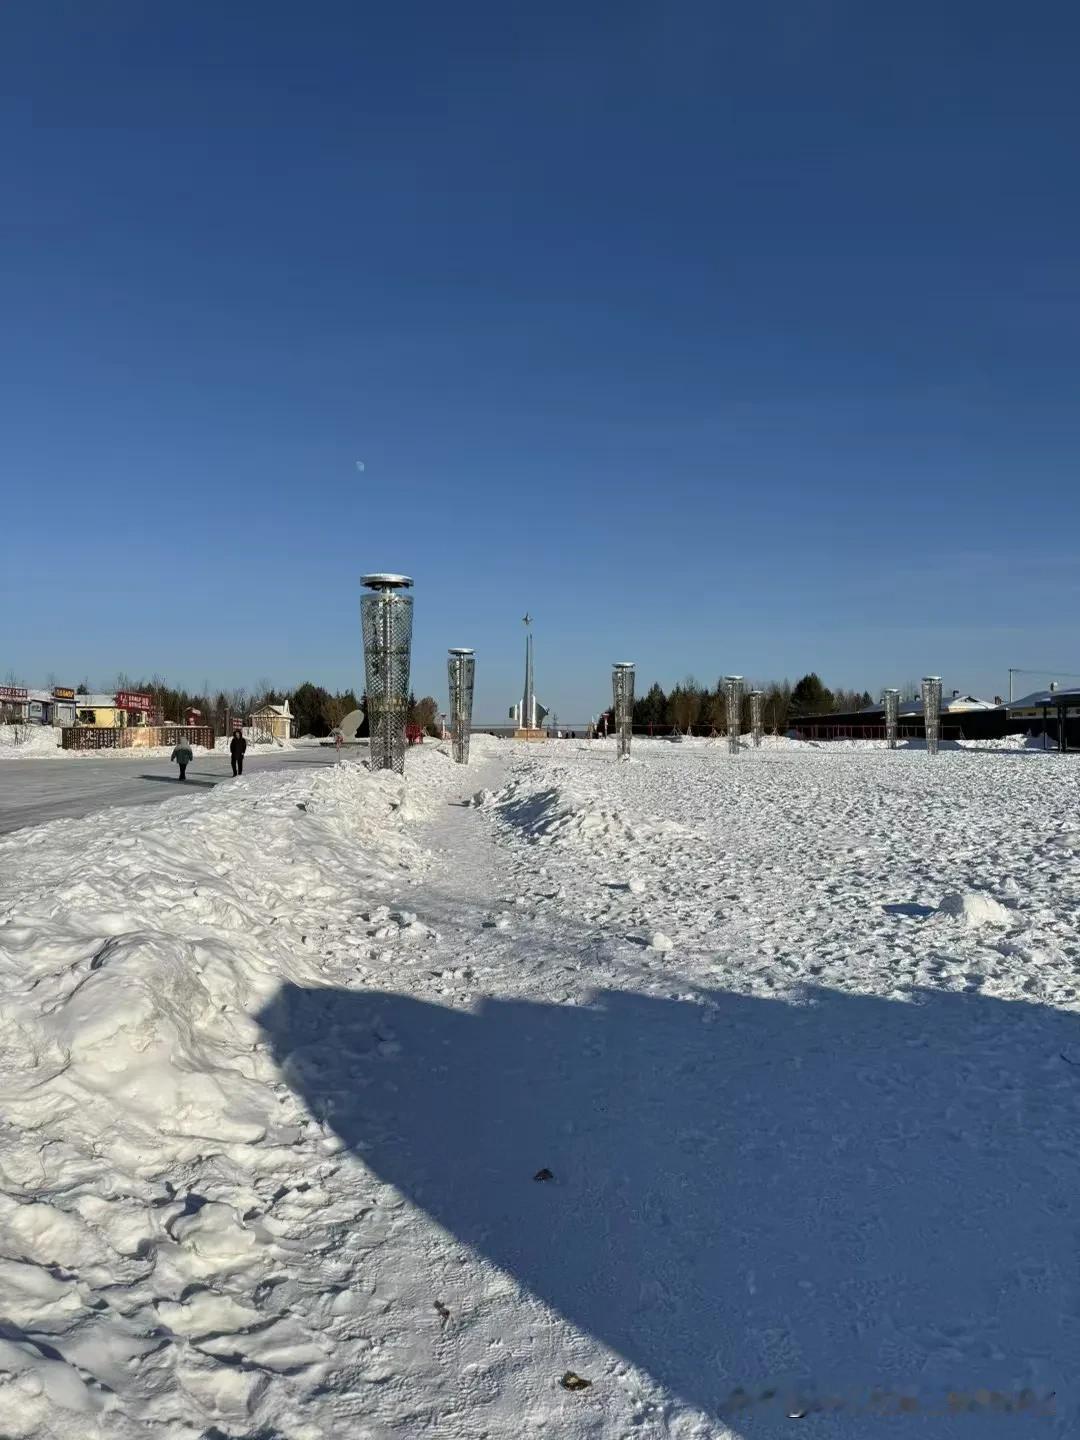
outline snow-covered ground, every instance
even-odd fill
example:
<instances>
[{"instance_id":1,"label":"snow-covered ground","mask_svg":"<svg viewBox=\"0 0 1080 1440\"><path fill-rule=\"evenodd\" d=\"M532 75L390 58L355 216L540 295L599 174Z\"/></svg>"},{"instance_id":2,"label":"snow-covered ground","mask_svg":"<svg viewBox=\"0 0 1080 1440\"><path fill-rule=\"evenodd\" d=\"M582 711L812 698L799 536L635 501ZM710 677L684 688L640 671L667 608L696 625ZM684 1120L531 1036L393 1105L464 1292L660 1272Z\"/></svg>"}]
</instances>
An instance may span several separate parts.
<instances>
[{"instance_id":1,"label":"snow-covered ground","mask_svg":"<svg viewBox=\"0 0 1080 1440\"><path fill-rule=\"evenodd\" d=\"M467 772L432 745L410 753L406 782L346 763L246 778L205 798L40 827L0 841L0 1279L0 1431L6 1436L261 1440L505 1440L531 1434L580 1440L717 1440L730 1436L893 1436L902 1404L912 1407L903 1430L934 1437L1076 1433L1080 1315L1074 1211L1080 1183L1080 775L1074 758L1034 754L896 753L778 745L730 758L721 747L635 743L635 760L618 765L608 745L521 746L476 738Z\"/></svg>"}]
</instances>

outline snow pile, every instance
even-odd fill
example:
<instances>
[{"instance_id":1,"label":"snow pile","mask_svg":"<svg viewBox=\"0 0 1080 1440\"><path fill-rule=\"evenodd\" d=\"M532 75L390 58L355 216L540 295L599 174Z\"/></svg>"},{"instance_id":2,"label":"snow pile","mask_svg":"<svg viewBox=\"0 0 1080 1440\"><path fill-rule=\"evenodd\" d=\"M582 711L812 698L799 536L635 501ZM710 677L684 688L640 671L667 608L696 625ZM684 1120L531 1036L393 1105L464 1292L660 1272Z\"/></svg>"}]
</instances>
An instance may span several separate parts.
<instances>
[{"instance_id":1,"label":"snow pile","mask_svg":"<svg viewBox=\"0 0 1080 1440\"><path fill-rule=\"evenodd\" d=\"M1013 734L993 739L979 740L967 740L958 742L961 748L977 751L995 751L1056 750L1056 743L1052 738L1048 738L1045 744L1042 734L1037 735L1030 733Z\"/></svg>"},{"instance_id":2,"label":"snow pile","mask_svg":"<svg viewBox=\"0 0 1080 1440\"><path fill-rule=\"evenodd\" d=\"M446 789L447 773L433 755L410 782L350 765L264 777L212 791L198 808L180 801L30 829L0 842L4 902L0 910L0 1270L7 1327L0 1345L0 1426L5 1436L133 1437L159 1425L167 1435L201 1436L217 1415L244 1431L260 1403L276 1421L271 1382L289 1375L288 1395L302 1398L323 1374L326 1350L265 1296L297 1262L287 1223L266 1217L274 1194L306 1179L293 1157L312 1120L284 1088L257 1016L273 1004L283 984L321 988L333 956L367 957L369 936L386 933L386 918L364 896L422 873L429 859L410 832Z\"/></svg>"},{"instance_id":3,"label":"snow pile","mask_svg":"<svg viewBox=\"0 0 1080 1440\"><path fill-rule=\"evenodd\" d=\"M61 735L59 730L49 726L11 725L0 725L0 759L21 759L50 757L64 753L59 750Z\"/></svg>"},{"instance_id":4,"label":"snow pile","mask_svg":"<svg viewBox=\"0 0 1080 1440\"><path fill-rule=\"evenodd\" d=\"M940 915L959 922L970 929L984 925L1005 926L1011 924L1012 916L1009 910L991 895L981 891L964 890L951 892L943 898L938 911Z\"/></svg>"},{"instance_id":5,"label":"snow pile","mask_svg":"<svg viewBox=\"0 0 1080 1440\"><path fill-rule=\"evenodd\" d=\"M599 798L595 789L567 782L564 770L554 766L549 773L552 783L538 789L535 782L536 768L526 766L523 773L494 796L474 796L474 804L495 807L506 825L523 833L538 844L568 846L579 844L601 848L610 853L631 853L638 847L687 834L686 829L674 820L624 814Z\"/></svg>"}]
</instances>

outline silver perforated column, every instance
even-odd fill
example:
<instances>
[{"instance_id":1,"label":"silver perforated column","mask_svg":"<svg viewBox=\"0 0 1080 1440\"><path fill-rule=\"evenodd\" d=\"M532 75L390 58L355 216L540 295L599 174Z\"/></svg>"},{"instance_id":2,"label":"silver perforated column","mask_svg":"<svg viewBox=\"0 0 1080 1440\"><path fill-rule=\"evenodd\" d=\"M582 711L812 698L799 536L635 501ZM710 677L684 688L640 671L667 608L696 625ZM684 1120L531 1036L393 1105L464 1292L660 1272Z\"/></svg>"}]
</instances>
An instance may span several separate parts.
<instances>
[{"instance_id":1,"label":"silver perforated column","mask_svg":"<svg viewBox=\"0 0 1080 1440\"><path fill-rule=\"evenodd\" d=\"M614 664L612 677L613 683L614 714L617 742L617 754L620 759L629 758L631 745L632 727L632 718L634 703L635 671L633 662L618 662Z\"/></svg>"},{"instance_id":2,"label":"silver perforated column","mask_svg":"<svg viewBox=\"0 0 1080 1440\"><path fill-rule=\"evenodd\" d=\"M754 689L749 692L752 741L755 748L760 748L763 737L763 710L764 692L759 689Z\"/></svg>"},{"instance_id":3,"label":"silver perforated column","mask_svg":"<svg viewBox=\"0 0 1080 1440\"><path fill-rule=\"evenodd\" d=\"M897 749L898 736L899 691L893 688L884 690L882 698L887 746L891 750Z\"/></svg>"},{"instance_id":4,"label":"silver perforated column","mask_svg":"<svg viewBox=\"0 0 1080 1440\"><path fill-rule=\"evenodd\" d=\"M413 601L404 591L412 586L412 578L394 574L372 574L362 578L371 593L362 596L362 622L370 744L370 766L373 771L387 769L403 774L406 743L406 723L409 692Z\"/></svg>"},{"instance_id":5,"label":"silver perforated column","mask_svg":"<svg viewBox=\"0 0 1080 1440\"><path fill-rule=\"evenodd\" d=\"M456 763L468 764L474 688L475 662L473 649L457 647L449 651L448 667L449 689L449 714L453 757Z\"/></svg>"},{"instance_id":6,"label":"silver perforated column","mask_svg":"<svg viewBox=\"0 0 1080 1440\"><path fill-rule=\"evenodd\" d=\"M741 708L743 692L743 676L730 675L725 677L727 692L726 717L729 752L733 755L738 754L740 745L741 717Z\"/></svg>"},{"instance_id":7,"label":"silver perforated column","mask_svg":"<svg viewBox=\"0 0 1080 1440\"><path fill-rule=\"evenodd\" d=\"M942 690L942 678L935 676L929 676L922 679L922 691L925 733L928 754L935 756L938 752L940 733L940 714Z\"/></svg>"}]
</instances>

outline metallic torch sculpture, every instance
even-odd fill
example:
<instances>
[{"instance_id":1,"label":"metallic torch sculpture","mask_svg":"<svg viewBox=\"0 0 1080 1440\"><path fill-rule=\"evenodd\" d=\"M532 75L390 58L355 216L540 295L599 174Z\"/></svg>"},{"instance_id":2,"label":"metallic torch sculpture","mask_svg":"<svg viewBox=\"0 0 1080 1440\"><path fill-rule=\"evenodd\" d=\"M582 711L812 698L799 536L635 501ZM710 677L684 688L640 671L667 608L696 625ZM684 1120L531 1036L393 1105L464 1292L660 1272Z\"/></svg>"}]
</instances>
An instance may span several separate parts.
<instances>
[{"instance_id":1,"label":"metallic torch sculpture","mask_svg":"<svg viewBox=\"0 0 1080 1440\"><path fill-rule=\"evenodd\" d=\"M474 652L471 648L455 647L449 650L448 668L449 688L449 712L453 759L460 764L468 764L474 688L475 668Z\"/></svg>"},{"instance_id":2,"label":"metallic torch sculpture","mask_svg":"<svg viewBox=\"0 0 1080 1440\"><path fill-rule=\"evenodd\" d=\"M406 724L409 692L413 598L404 593L413 583L410 577L394 574L372 574L364 576L362 582L371 593L363 595L361 607L370 744L370 766L373 771L386 769L403 774L406 743Z\"/></svg>"},{"instance_id":3,"label":"metallic torch sculpture","mask_svg":"<svg viewBox=\"0 0 1080 1440\"><path fill-rule=\"evenodd\" d=\"M755 748L760 748L762 743L764 726L763 715L764 692L759 689L752 689L749 693L752 742Z\"/></svg>"},{"instance_id":4,"label":"metallic torch sculpture","mask_svg":"<svg viewBox=\"0 0 1080 1440\"><path fill-rule=\"evenodd\" d=\"M614 715L617 740L617 755L619 759L629 759L631 745L633 708L634 704L635 670L633 662L618 662L613 665L612 679L613 683Z\"/></svg>"},{"instance_id":5,"label":"metallic torch sculpture","mask_svg":"<svg viewBox=\"0 0 1080 1440\"><path fill-rule=\"evenodd\" d=\"M727 691L727 703L726 707L728 746L730 754L737 755L740 747L741 709L743 690L743 677L738 675L725 676Z\"/></svg>"},{"instance_id":6,"label":"metallic torch sculpture","mask_svg":"<svg viewBox=\"0 0 1080 1440\"><path fill-rule=\"evenodd\" d=\"M899 690L894 688L888 688L883 691L882 698L887 746L891 750L896 750L898 742Z\"/></svg>"},{"instance_id":7,"label":"metallic torch sculpture","mask_svg":"<svg viewBox=\"0 0 1080 1440\"><path fill-rule=\"evenodd\" d=\"M923 716L928 755L937 755L940 735L940 713L942 690L942 679L938 676L926 676L922 681Z\"/></svg>"}]
</instances>

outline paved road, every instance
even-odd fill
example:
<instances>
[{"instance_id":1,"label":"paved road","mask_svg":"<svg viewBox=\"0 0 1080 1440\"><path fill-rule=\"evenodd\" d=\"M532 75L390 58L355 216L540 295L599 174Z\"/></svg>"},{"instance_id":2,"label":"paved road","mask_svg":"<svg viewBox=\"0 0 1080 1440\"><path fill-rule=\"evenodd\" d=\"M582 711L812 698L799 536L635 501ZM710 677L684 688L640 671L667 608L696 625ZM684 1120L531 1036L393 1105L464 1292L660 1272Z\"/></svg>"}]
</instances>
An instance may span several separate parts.
<instances>
[{"instance_id":1,"label":"paved road","mask_svg":"<svg viewBox=\"0 0 1080 1440\"><path fill-rule=\"evenodd\" d=\"M182 788L177 782L177 767L164 759L138 759L129 757L20 760L0 761L0 834L61 818L78 818L109 807L154 803L187 794L194 803L220 781L233 781L228 755L216 755L197 758L189 768L187 782ZM245 759L245 776L298 766L334 764L336 756L332 748L306 747L293 751L261 754L250 749Z\"/></svg>"}]
</instances>

